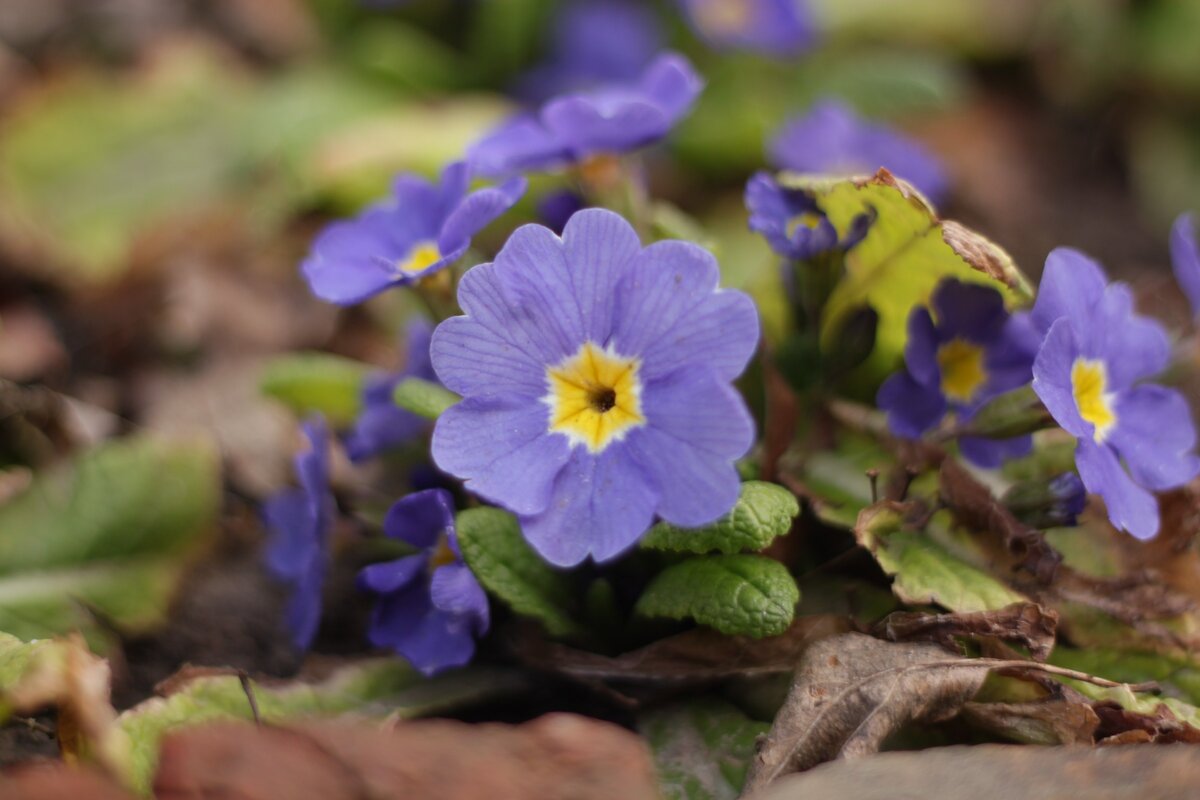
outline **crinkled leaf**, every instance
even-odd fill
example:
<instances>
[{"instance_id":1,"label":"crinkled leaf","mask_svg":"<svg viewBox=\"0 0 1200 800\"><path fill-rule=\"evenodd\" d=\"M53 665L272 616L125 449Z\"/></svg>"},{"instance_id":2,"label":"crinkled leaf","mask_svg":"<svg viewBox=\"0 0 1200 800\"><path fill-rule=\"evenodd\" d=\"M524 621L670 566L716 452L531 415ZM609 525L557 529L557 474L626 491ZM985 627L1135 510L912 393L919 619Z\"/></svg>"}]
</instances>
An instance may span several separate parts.
<instances>
[{"instance_id":1,"label":"crinkled leaf","mask_svg":"<svg viewBox=\"0 0 1200 800\"><path fill-rule=\"evenodd\" d=\"M462 511L457 518L457 539L465 561L485 589L511 607L516 613L539 620L551 635L567 637L581 634L581 628L568 612L574 605L570 584L565 574L554 569L539 557L524 540L517 520L512 514L497 508L483 507Z\"/></svg>"},{"instance_id":2,"label":"crinkled leaf","mask_svg":"<svg viewBox=\"0 0 1200 800\"><path fill-rule=\"evenodd\" d=\"M775 538L786 534L799 510L799 504L794 494L781 486L760 481L748 481L742 485L740 497L731 512L710 525L695 529L682 528L663 522L655 524L641 541L641 546L650 549L680 552L703 553L714 551L729 553L764 550Z\"/></svg>"},{"instance_id":3,"label":"crinkled leaf","mask_svg":"<svg viewBox=\"0 0 1200 800\"><path fill-rule=\"evenodd\" d=\"M859 544L869 551L886 573L894 577L893 590L902 601L915 604L935 603L956 612L974 612L998 609L1029 600L986 572L961 558L926 530L916 530L906 526L902 505L885 501L864 509L859 516L854 532Z\"/></svg>"},{"instance_id":4,"label":"crinkled leaf","mask_svg":"<svg viewBox=\"0 0 1200 800\"><path fill-rule=\"evenodd\" d=\"M268 364L262 378L261 389L265 394L282 402L298 415L303 416L318 412L324 415L334 427L342 427L352 423L361 411L363 384L370 368L363 363L332 354L316 352L290 354L278 357Z\"/></svg>"},{"instance_id":5,"label":"crinkled leaf","mask_svg":"<svg viewBox=\"0 0 1200 800\"><path fill-rule=\"evenodd\" d=\"M219 503L220 481L218 455L206 440L165 441L147 437L136 437L99 446L59 469L38 475L26 490L0 507L0 628L28 640L79 628L92 631L92 616L80 612L80 603L96 608L107 618L129 628L144 628L161 620L188 550L199 544L212 525Z\"/></svg>"},{"instance_id":6,"label":"crinkled leaf","mask_svg":"<svg viewBox=\"0 0 1200 800\"><path fill-rule=\"evenodd\" d=\"M431 381L412 377L399 381L393 393L393 401L402 408L426 419L435 420L447 409L461 399L458 395Z\"/></svg>"},{"instance_id":7,"label":"crinkled leaf","mask_svg":"<svg viewBox=\"0 0 1200 800\"><path fill-rule=\"evenodd\" d=\"M772 559L757 555L736 554L695 557L666 568L653 579L637 602L635 609L640 615L676 619L688 618L724 633L758 638L778 635L787 630L793 619L800 593L795 581L784 565Z\"/></svg>"},{"instance_id":8,"label":"crinkled leaf","mask_svg":"<svg viewBox=\"0 0 1200 800\"><path fill-rule=\"evenodd\" d=\"M644 714L637 721L638 730L648 742L653 753L662 792L666 800L732 800L737 797L745 778L747 766L753 754L757 738L768 730L769 725L748 718L732 704L714 697L704 697Z\"/></svg>"},{"instance_id":9,"label":"crinkled leaf","mask_svg":"<svg viewBox=\"0 0 1200 800\"><path fill-rule=\"evenodd\" d=\"M990 669L986 659L964 660L933 644L889 644L854 632L820 641L809 649L799 665L788 698L754 757L745 786L746 795L758 791L785 773L805 770L832 758L856 758L877 752L887 736L913 721L935 721L952 716L979 690Z\"/></svg>"},{"instance_id":10,"label":"crinkled leaf","mask_svg":"<svg viewBox=\"0 0 1200 800\"><path fill-rule=\"evenodd\" d=\"M834 180L788 175L786 184L807 190L843 236L862 213L875 216L867 236L846 254L846 275L836 287L825 310L822 335L827 342L843 325L845 316L865 305L879 313L875 350L865 365L872 374L890 371L903 350L908 316L914 306L927 302L938 283L948 276L1005 290L1010 304L1029 301L1033 290L1004 249L958 223L941 220L931 206L913 187L882 169L874 176L849 180Z\"/></svg>"},{"instance_id":11,"label":"crinkled leaf","mask_svg":"<svg viewBox=\"0 0 1200 800\"><path fill-rule=\"evenodd\" d=\"M319 683L292 682L276 684L249 683L261 720L271 723L344 714L408 719L445 711L494 696L511 694L523 686L523 679L510 672L473 668L456 671L426 680L399 659L369 659L343 667ZM117 725L132 743L134 784L140 791L148 790L158 756L158 747L164 735L177 728L221 720L252 720L254 716L245 688L237 675L206 675L176 684L170 696L149 699L119 715Z\"/></svg>"},{"instance_id":12,"label":"crinkled leaf","mask_svg":"<svg viewBox=\"0 0 1200 800\"><path fill-rule=\"evenodd\" d=\"M1058 620L1057 613L1033 603L1020 603L997 610L966 613L934 614L923 612L894 612L877 625L875 633L893 641L909 641L922 640L933 641L953 650L957 638L989 638L1025 646L1034 660L1045 661L1054 646Z\"/></svg>"}]
</instances>

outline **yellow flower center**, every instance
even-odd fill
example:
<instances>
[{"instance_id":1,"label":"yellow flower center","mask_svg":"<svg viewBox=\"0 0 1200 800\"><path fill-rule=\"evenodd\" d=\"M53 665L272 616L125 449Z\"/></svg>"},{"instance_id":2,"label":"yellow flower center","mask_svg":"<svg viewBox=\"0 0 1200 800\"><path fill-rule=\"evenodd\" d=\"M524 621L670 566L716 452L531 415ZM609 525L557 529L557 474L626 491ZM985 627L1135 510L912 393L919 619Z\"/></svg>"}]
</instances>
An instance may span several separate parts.
<instances>
[{"instance_id":1,"label":"yellow flower center","mask_svg":"<svg viewBox=\"0 0 1200 800\"><path fill-rule=\"evenodd\" d=\"M693 8L693 16L699 28L710 35L718 36L738 33L746 29L751 21L752 10L747 0L703 0Z\"/></svg>"},{"instance_id":2,"label":"yellow flower center","mask_svg":"<svg viewBox=\"0 0 1200 800\"><path fill-rule=\"evenodd\" d=\"M936 358L941 374L941 383L942 393L951 400L961 403L969 403L987 379L983 348L977 345L960 338L956 338L939 347Z\"/></svg>"},{"instance_id":3,"label":"yellow flower center","mask_svg":"<svg viewBox=\"0 0 1200 800\"><path fill-rule=\"evenodd\" d=\"M1111 405L1111 396L1106 393L1107 378L1105 364L1101 361L1079 357L1074 362L1071 372L1072 392L1081 417L1094 426L1094 440L1098 443L1102 442L1116 421L1116 415Z\"/></svg>"},{"instance_id":4,"label":"yellow flower center","mask_svg":"<svg viewBox=\"0 0 1200 800\"><path fill-rule=\"evenodd\" d=\"M405 258L396 264L396 269L401 273L407 275L418 274L440 259L441 255L435 242L429 241L419 241L408 252Z\"/></svg>"},{"instance_id":5,"label":"yellow flower center","mask_svg":"<svg viewBox=\"0 0 1200 800\"><path fill-rule=\"evenodd\" d=\"M457 558L450 546L449 542L449 538L443 531L439 536L430 559L430 572L441 567L455 562Z\"/></svg>"},{"instance_id":6,"label":"yellow flower center","mask_svg":"<svg viewBox=\"0 0 1200 800\"><path fill-rule=\"evenodd\" d=\"M820 225L823 219L821 215L813 212L804 212L788 221L788 235L793 235L796 231L802 227L811 230L817 229Z\"/></svg>"},{"instance_id":7,"label":"yellow flower center","mask_svg":"<svg viewBox=\"0 0 1200 800\"><path fill-rule=\"evenodd\" d=\"M549 431L566 435L572 444L583 444L593 453L602 451L613 441L620 440L630 429L645 424L640 402L639 359L619 356L611 348L604 349L591 342L585 342L576 354L547 369L549 392L544 400L550 408Z\"/></svg>"}]
</instances>

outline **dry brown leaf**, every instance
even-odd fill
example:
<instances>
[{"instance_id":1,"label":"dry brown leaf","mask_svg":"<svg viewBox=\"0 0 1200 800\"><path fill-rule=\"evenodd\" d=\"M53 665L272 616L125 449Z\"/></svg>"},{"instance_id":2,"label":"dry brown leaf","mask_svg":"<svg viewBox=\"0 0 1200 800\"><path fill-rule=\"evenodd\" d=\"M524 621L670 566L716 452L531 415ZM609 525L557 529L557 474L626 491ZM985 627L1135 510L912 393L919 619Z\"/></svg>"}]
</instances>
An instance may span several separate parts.
<instances>
[{"instance_id":1,"label":"dry brown leaf","mask_svg":"<svg viewBox=\"0 0 1200 800\"><path fill-rule=\"evenodd\" d=\"M750 766L743 794L748 796L788 772L805 770L830 759L862 757L876 752L887 736L910 722L943 720L952 716L980 689L993 661L980 659L969 662L936 645L887 643L855 632L819 641L807 651L797 671L793 686L771 729Z\"/></svg>"},{"instance_id":2,"label":"dry brown leaf","mask_svg":"<svg viewBox=\"0 0 1200 800\"><path fill-rule=\"evenodd\" d=\"M1024 703L967 703L960 713L962 719L974 726L1020 743L1051 745L1093 745L1100 719L1087 700L1076 692Z\"/></svg>"},{"instance_id":3,"label":"dry brown leaf","mask_svg":"<svg viewBox=\"0 0 1200 800\"><path fill-rule=\"evenodd\" d=\"M1045 661L1054 646L1058 619L1057 612L1046 609L1035 603L1015 603L997 610L968 613L956 613L894 612L879 623L874 630L877 634L892 641L932 641L954 649L956 638L991 638L1027 646L1035 661Z\"/></svg>"}]
</instances>

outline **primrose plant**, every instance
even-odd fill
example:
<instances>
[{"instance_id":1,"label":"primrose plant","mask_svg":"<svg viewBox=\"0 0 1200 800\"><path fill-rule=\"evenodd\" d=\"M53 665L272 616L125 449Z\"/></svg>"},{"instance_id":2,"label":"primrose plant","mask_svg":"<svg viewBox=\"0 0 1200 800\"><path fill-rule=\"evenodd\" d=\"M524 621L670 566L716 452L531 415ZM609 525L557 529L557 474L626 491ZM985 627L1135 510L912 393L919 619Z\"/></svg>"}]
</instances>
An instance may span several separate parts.
<instances>
[{"instance_id":1,"label":"primrose plant","mask_svg":"<svg viewBox=\"0 0 1200 800\"><path fill-rule=\"evenodd\" d=\"M371 299L392 291L413 296L401 370L353 373L347 417L331 407L303 424L305 447L295 463L299 484L267 501L268 567L293 590L286 620L298 649L318 643L322 615L353 613L322 605L329 570L354 563L362 599L374 604L365 626L370 645L395 651L426 675L467 664L503 617L531 617L552 637L608 652L640 646L692 623L751 638L782 634L792 624L812 540L840 536L873 506L866 477L831 500L805 470L839 457L840 440L870 439L870 464L908 475L904 509L926 503L928 520L940 501L921 495L908 454L916 441L927 463L960 458L1007 487L1001 502L1027 532L1076 524L1090 492L1115 527L1145 539L1161 528L1156 493L1184 485L1200 471L1191 412L1180 392L1148 381L1171 363L1171 343L1162 325L1135 312L1132 293L1080 252L1060 248L1049 255L1037 299L1002 249L970 230L939 218L927 200L950 191L948 173L925 148L829 99L785 123L765 148L782 173L756 172L745 185L745 224L755 233L765 290L755 295L721 286L726 250L695 222L691 242L665 234L642 159L669 136L701 98L704 79L683 55L640 52L628 62L561 47L524 87L539 103L484 134L434 182L410 173L394 178L389 196L317 235L300 271L317 298L342 306L371 302L377 320L397 309ZM779 55L803 51L811 32L796 3L739 3L733 18L717 2L679 4L706 42ZM1176 275L1194 307L1200 309L1200 260L1192 218L1184 216L1170 237ZM611 2L562 23L573 37L585 19L599 31L627 29L644 9ZM1038 463L1046 443L1074 443L1074 467L1005 477L1013 462ZM804 525L804 541L777 543L796 525Z\"/></svg>"}]
</instances>

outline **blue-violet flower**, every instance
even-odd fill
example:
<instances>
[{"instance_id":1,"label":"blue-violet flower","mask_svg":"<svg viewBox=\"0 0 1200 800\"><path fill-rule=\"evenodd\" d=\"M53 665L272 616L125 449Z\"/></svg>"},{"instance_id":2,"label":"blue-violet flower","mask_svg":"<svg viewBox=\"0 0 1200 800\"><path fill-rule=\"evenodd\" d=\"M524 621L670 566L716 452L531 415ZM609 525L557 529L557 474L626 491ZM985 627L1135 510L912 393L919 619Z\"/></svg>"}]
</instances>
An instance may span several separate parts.
<instances>
[{"instance_id":1,"label":"blue-violet flower","mask_svg":"<svg viewBox=\"0 0 1200 800\"><path fill-rule=\"evenodd\" d=\"M1172 227L1169 242L1173 269L1176 279L1190 303L1194 316L1200 316L1200 246L1198 242L1194 214L1184 213L1177 217Z\"/></svg>"},{"instance_id":2,"label":"blue-violet flower","mask_svg":"<svg viewBox=\"0 0 1200 800\"><path fill-rule=\"evenodd\" d=\"M359 576L360 587L380 595L372 613L368 636L374 646L392 648L426 676L470 662L475 652L475 639L487 632L490 621L487 597L471 570L465 565L457 543L452 498L444 489L431 489L405 496L390 508L384 522L384 535L406 542L421 551L417 554L363 568Z\"/></svg>"},{"instance_id":3,"label":"blue-violet flower","mask_svg":"<svg viewBox=\"0 0 1200 800\"><path fill-rule=\"evenodd\" d=\"M693 30L712 46L720 48L754 50L777 56L793 55L809 46L815 38L815 28L806 0L679 0Z\"/></svg>"},{"instance_id":4,"label":"blue-violet flower","mask_svg":"<svg viewBox=\"0 0 1200 800\"><path fill-rule=\"evenodd\" d=\"M411 284L452 264L465 253L474 234L512 207L525 191L526 183L523 178L513 178L500 185L468 193L470 175L465 162L455 162L444 169L438 186L416 175L402 174L394 180L391 198L368 208L355 218L330 224L318 237L301 269L316 297L340 305L354 305L394 286Z\"/></svg>"},{"instance_id":5,"label":"blue-violet flower","mask_svg":"<svg viewBox=\"0 0 1200 800\"><path fill-rule=\"evenodd\" d=\"M658 56L634 82L612 84L588 91L564 95L548 101L536 114L521 114L503 123L469 148L468 159L474 170L485 175L504 175L525 170L545 170L580 162L593 156L617 155L638 149L662 139L689 110L702 88L703 82L686 59L676 53Z\"/></svg>"},{"instance_id":6,"label":"blue-violet flower","mask_svg":"<svg viewBox=\"0 0 1200 800\"><path fill-rule=\"evenodd\" d=\"M743 199L749 212L749 226L751 230L762 234L775 252L790 260L805 260L837 248L848 250L860 241L868 231L870 219L867 215L861 215L856 219L845 237L840 240L833 225L807 193L780 185L768 172L758 172L748 180Z\"/></svg>"},{"instance_id":7,"label":"blue-violet flower","mask_svg":"<svg viewBox=\"0 0 1200 800\"><path fill-rule=\"evenodd\" d=\"M394 389L400 381L410 377L436 381L429 354L432 326L424 319L413 322L407 327L405 364L400 371L393 373L380 373L368 377L363 390L363 409L342 440L351 461L359 462L400 446L416 438L430 426L427 420L397 406L393 399Z\"/></svg>"},{"instance_id":8,"label":"blue-violet flower","mask_svg":"<svg viewBox=\"0 0 1200 800\"><path fill-rule=\"evenodd\" d=\"M431 449L438 467L465 480L467 489L518 514L528 542L550 563L565 566L613 558L635 543L657 515L682 527L705 524L728 512L738 497L739 479L733 463L753 444L753 423L742 398L731 385L755 350L760 330L754 302L740 291L719 290L717 261L699 245L664 240L643 248L629 223L609 210L585 209L569 219L561 238L537 224L518 228L492 263L470 269L459 285L459 302L467 315L447 319L434 331L432 361L443 385L465 397L437 420Z\"/></svg>"},{"instance_id":9,"label":"blue-violet flower","mask_svg":"<svg viewBox=\"0 0 1200 800\"><path fill-rule=\"evenodd\" d=\"M770 160L779 168L798 172L846 175L873 174L882 166L912 184L934 202L946 193L947 175L939 160L920 143L884 126L861 119L850 107L839 101L827 99L814 104L807 114L793 118L784 125L769 145Z\"/></svg>"},{"instance_id":10,"label":"blue-violet flower","mask_svg":"<svg viewBox=\"0 0 1200 800\"><path fill-rule=\"evenodd\" d=\"M321 593L329 561L328 542L335 516L335 503L329 486L328 435L324 420L315 418L301 425L307 446L294 458L295 470L300 486L277 493L264 504L263 514L270 533L266 553L266 565L276 577L292 585L292 594L287 607L285 619L296 647L306 651L315 637L321 614Z\"/></svg>"},{"instance_id":11,"label":"blue-violet flower","mask_svg":"<svg viewBox=\"0 0 1200 800\"><path fill-rule=\"evenodd\" d=\"M878 391L877 405L888 412L889 427L898 436L916 439L938 423L949 409L962 421L969 420L986 402L997 395L1029 383L1036 344L1023 326L1006 312L1001 294L991 287L946 278L935 290L931 304L937 320L923 307L915 308L909 318L905 355L906 369L889 377ZM962 456L982 467L997 467L1005 460L1029 453L1032 439L1028 436L1000 439L964 436L958 438Z\"/></svg>"},{"instance_id":12,"label":"blue-violet flower","mask_svg":"<svg viewBox=\"0 0 1200 800\"><path fill-rule=\"evenodd\" d=\"M1185 484L1200 471L1200 461L1193 453L1195 430L1187 403L1179 393L1161 386L1136 382L1165 369L1169 358L1169 341L1159 323L1135 313L1130 288L1120 283L1109 284L1101 267L1080 252L1059 247L1048 257L1031 318L1035 327L1046 334L1033 367L1033 387L1059 425L1077 438L1076 466L1087 490L1104 498L1111 523L1139 538L1152 538L1159 529L1159 510L1153 493Z\"/></svg>"}]
</instances>

